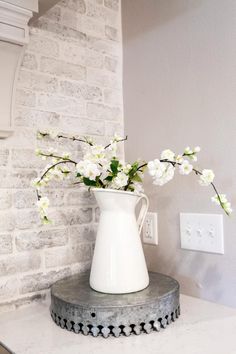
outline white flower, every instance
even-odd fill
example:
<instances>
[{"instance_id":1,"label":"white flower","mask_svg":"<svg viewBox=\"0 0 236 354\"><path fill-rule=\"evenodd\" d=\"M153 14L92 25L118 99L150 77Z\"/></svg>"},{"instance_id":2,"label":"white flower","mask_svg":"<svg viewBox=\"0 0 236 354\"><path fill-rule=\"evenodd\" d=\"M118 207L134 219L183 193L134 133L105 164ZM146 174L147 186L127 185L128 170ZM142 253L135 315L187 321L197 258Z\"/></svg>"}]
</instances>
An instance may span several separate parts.
<instances>
[{"instance_id":1,"label":"white flower","mask_svg":"<svg viewBox=\"0 0 236 354\"><path fill-rule=\"evenodd\" d=\"M165 159L170 161L174 161L175 153L169 149L164 150L161 154L161 159Z\"/></svg>"},{"instance_id":2,"label":"white flower","mask_svg":"<svg viewBox=\"0 0 236 354\"><path fill-rule=\"evenodd\" d=\"M102 155L100 154L104 153L104 149L105 150L103 146L101 145L95 145L91 146L90 150L92 155L97 156Z\"/></svg>"},{"instance_id":3,"label":"white flower","mask_svg":"<svg viewBox=\"0 0 236 354\"><path fill-rule=\"evenodd\" d=\"M153 184L161 186L165 184L171 180L172 178L173 180L175 168L170 164L166 163L165 165L164 163L164 168L165 168L161 176L158 176L154 177L154 179Z\"/></svg>"},{"instance_id":4,"label":"white flower","mask_svg":"<svg viewBox=\"0 0 236 354\"><path fill-rule=\"evenodd\" d=\"M130 172L131 166L130 164L129 164L122 163L122 169L124 173L128 174L129 170Z\"/></svg>"},{"instance_id":5,"label":"white flower","mask_svg":"<svg viewBox=\"0 0 236 354\"><path fill-rule=\"evenodd\" d=\"M41 197L37 202L37 206L39 207L40 211L44 211L45 212L48 208L50 203L48 197Z\"/></svg>"},{"instance_id":6,"label":"white flower","mask_svg":"<svg viewBox=\"0 0 236 354\"><path fill-rule=\"evenodd\" d=\"M115 133L111 141L110 142L110 143L117 142L118 142L123 139L123 138L116 133Z\"/></svg>"},{"instance_id":7,"label":"white flower","mask_svg":"<svg viewBox=\"0 0 236 354\"><path fill-rule=\"evenodd\" d=\"M90 179L91 180L95 180L97 176L98 176L102 173L101 172L98 167L97 164L94 163L89 160L81 160L77 165L76 170L77 168L77 172L81 174L82 176Z\"/></svg>"},{"instance_id":8,"label":"white flower","mask_svg":"<svg viewBox=\"0 0 236 354\"><path fill-rule=\"evenodd\" d=\"M179 173L183 175L187 175L191 173L192 172L193 166L186 160L184 160L182 164L179 167Z\"/></svg>"},{"instance_id":9,"label":"white flower","mask_svg":"<svg viewBox=\"0 0 236 354\"><path fill-rule=\"evenodd\" d=\"M62 156L63 159L70 159L70 153L66 152L68 153L63 153Z\"/></svg>"},{"instance_id":10,"label":"white flower","mask_svg":"<svg viewBox=\"0 0 236 354\"><path fill-rule=\"evenodd\" d=\"M117 142L111 142L110 145L107 150L109 151L112 156L112 157L116 157L117 155Z\"/></svg>"},{"instance_id":11,"label":"white flower","mask_svg":"<svg viewBox=\"0 0 236 354\"><path fill-rule=\"evenodd\" d=\"M182 155L177 155L175 159L176 162L178 163L182 163L183 161L184 160Z\"/></svg>"},{"instance_id":12,"label":"white flower","mask_svg":"<svg viewBox=\"0 0 236 354\"><path fill-rule=\"evenodd\" d=\"M220 194L218 195L220 196L216 195L215 196L211 198L212 202L216 203L217 205L221 205L222 207L228 215L232 213L233 211L231 207L231 203L227 201L226 195L224 194Z\"/></svg>"},{"instance_id":13,"label":"white flower","mask_svg":"<svg viewBox=\"0 0 236 354\"><path fill-rule=\"evenodd\" d=\"M33 179L31 183L33 187L36 187L37 188L41 186L41 181L37 178L35 179Z\"/></svg>"},{"instance_id":14,"label":"white flower","mask_svg":"<svg viewBox=\"0 0 236 354\"><path fill-rule=\"evenodd\" d=\"M49 134L52 139L56 139L58 135L58 132L54 130L50 130L49 133Z\"/></svg>"},{"instance_id":15,"label":"white flower","mask_svg":"<svg viewBox=\"0 0 236 354\"><path fill-rule=\"evenodd\" d=\"M162 176L162 175L165 170L165 164L161 162L157 159L156 159L152 161L149 161L147 165L149 173L153 178L157 178Z\"/></svg>"},{"instance_id":16,"label":"white flower","mask_svg":"<svg viewBox=\"0 0 236 354\"><path fill-rule=\"evenodd\" d=\"M220 202L221 201L223 203L227 203L227 199L225 194L220 194L219 193L219 197L218 196L218 195L215 195L215 196L211 198L212 202L216 203L216 204L220 205ZM220 196L220 201L219 200L219 199Z\"/></svg>"},{"instance_id":17,"label":"white flower","mask_svg":"<svg viewBox=\"0 0 236 354\"><path fill-rule=\"evenodd\" d=\"M202 172L202 176L201 174L200 179L199 181L200 185L204 186L208 186L209 185L213 182L215 175L213 171L209 169L204 169Z\"/></svg>"},{"instance_id":18,"label":"white flower","mask_svg":"<svg viewBox=\"0 0 236 354\"><path fill-rule=\"evenodd\" d=\"M198 146L197 145L194 149L194 152L197 153L201 151L201 148Z\"/></svg>"},{"instance_id":19,"label":"white flower","mask_svg":"<svg viewBox=\"0 0 236 354\"><path fill-rule=\"evenodd\" d=\"M142 184L142 183L137 182L133 182L133 185L132 185L134 189L134 193L138 194L139 195L143 193L144 191Z\"/></svg>"},{"instance_id":20,"label":"white flower","mask_svg":"<svg viewBox=\"0 0 236 354\"><path fill-rule=\"evenodd\" d=\"M117 188L121 188L127 185L128 181L128 177L125 173L121 172L120 171L114 179L114 186Z\"/></svg>"}]
</instances>

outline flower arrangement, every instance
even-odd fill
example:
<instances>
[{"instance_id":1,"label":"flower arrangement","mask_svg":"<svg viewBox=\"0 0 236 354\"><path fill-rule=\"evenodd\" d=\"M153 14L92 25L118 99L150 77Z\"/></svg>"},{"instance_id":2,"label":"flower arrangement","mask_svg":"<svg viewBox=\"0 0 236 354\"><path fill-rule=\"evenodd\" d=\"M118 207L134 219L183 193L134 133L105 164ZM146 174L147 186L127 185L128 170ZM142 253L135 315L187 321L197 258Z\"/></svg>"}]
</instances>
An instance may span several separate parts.
<instances>
[{"instance_id":1,"label":"flower arrangement","mask_svg":"<svg viewBox=\"0 0 236 354\"><path fill-rule=\"evenodd\" d=\"M176 154L172 151L167 149L162 152L160 159L155 159L149 162L137 160L131 164L125 162L118 157L117 148L118 143L127 140L127 135L124 139L116 134L106 146L96 144L91 138L87 137L68 136L61 134L46 132L38 132L38 138L42 138L49 137L53 139L69 139L73 141L79 141L85 145L85 152L83 158L79 161L73 160L69 153L58 154L56 150L43 151L38 148L35 153L44 160L48 160L49 162L41 176L32 182L37 189L38 205L41 218L44 223L50 223L47 213L49 202L49 198L41 196L41 187L47 186L50 181L57 179L62 180L72 174L75 180L74 184L81 184L91 188L107 188L133 192L139 194L143 192L142 185L145 171L148 171L153 180L153 184L161 186L173 179L176 169L182 175L188 175L193 172L199 179L200 186L207 186L211 185L216 194L211 198L213 202L219 205L228 216L232 213L231 203L227 201L225 194L219 194L214 183L214 172L210 169L204 169L201 171L195 168L192 163L197 161L197 155L200 151L200 147L195 147L194 149L186 148L182 154Z\"/></svg>"}]
</instances>

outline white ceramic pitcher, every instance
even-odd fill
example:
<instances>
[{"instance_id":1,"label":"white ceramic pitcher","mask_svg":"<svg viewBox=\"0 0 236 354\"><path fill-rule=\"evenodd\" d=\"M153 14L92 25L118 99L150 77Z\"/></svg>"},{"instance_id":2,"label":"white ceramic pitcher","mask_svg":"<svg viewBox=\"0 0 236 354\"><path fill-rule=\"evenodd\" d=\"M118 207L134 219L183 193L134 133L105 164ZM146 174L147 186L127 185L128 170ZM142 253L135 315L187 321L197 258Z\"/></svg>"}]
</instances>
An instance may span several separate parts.
<instances>
[{"instance_id":1,"label":"white ceramic pitcher","mask_svg":"<svg viewBox=\"0 0 236 354\"><path fill-rule=\"evenodd\" d=\"M95 189L94 187L93 192L100 208L100 218L90 276L90 285L94 290L105 293L119 294L128 293L139 291L145 288L149 285L149 278L140 236L141 229L148 209L149 203L147 196L143 194L139 196L131 192L108 189ZM135 209L140 200L142 203L138 220L136 220Z\"/></svg>"}]
</instances>

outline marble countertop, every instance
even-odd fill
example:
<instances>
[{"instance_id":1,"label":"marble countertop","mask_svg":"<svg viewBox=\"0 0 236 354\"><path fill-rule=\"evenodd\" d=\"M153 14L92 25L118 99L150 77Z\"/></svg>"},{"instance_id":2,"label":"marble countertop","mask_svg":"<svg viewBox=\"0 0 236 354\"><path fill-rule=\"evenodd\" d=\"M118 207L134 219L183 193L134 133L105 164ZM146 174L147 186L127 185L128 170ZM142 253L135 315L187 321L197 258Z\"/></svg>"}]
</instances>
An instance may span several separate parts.
<instances>
[{"instance_id":1,"label":"marble countertop","mask_svg":"<svg viewBox=\"0 0 236 354\"><path fill-rule=\"evenodd\" d=\"M112 354L173 354L236 354L236 309L230 308L191 297L183 295L181 297L181 315L178 320L159 332L153 332L150 334L142 334L138 336L122 337L116 338L112 337L105 339L101 337L94 338L90 336L77 335L57 327L50 317L49 310L49 303L45 303L34 305L11 312L5 313L0 315L0 340L16 354Z\"/></svg>"}]
</instances>

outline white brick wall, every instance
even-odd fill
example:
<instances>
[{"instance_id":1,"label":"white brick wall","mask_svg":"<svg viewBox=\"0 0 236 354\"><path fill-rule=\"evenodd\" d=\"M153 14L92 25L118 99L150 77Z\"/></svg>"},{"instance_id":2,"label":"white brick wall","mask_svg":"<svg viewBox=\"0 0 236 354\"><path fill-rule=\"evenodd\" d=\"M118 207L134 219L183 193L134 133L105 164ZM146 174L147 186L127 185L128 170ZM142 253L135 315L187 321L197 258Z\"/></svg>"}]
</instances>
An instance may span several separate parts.
<instances>
[{"instance_id":1,"label":"white brick wall","mask_svg":"<svg viewBox=\"0 0 236 354\"><path fill-rule=\"evenodd\" d=\"M31 187L30 181L37 176L44 164L34 154L36 146L53 146L65 151L71 151L77 158L81 153L81 147L78 143L68 142L65 147L63 142L55 143L49 140L44 143L36 140L36 130L41 129L56 129L66 133L85 134L94 136L101 142L108 138L116 132L123 133L123 120L121 74L121 45L120 0L63 0L41 18L30 28L30 41L24 56L18 80L14 119L15 127L15 134L7 140L0 140L0 311L11 309L44 298L50 285L57 280L70 274L87 269L90 265L97 223L98 213L94 198L84 189L73 188L57 183L47 190L51 203L51 215L55 222L50 226L45 227L41 225L35 205L36 201L35 191Z\"/></svg>"}]
</instances>

